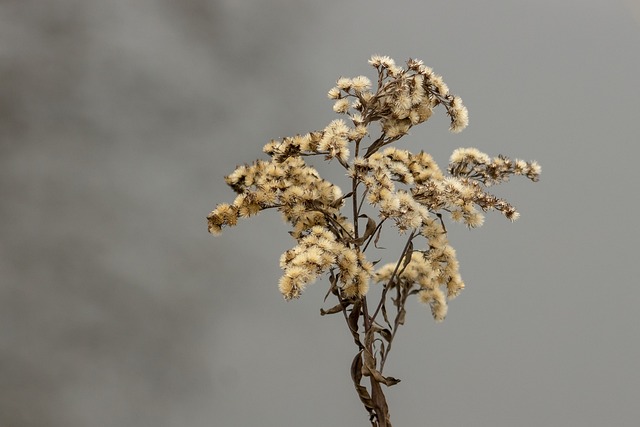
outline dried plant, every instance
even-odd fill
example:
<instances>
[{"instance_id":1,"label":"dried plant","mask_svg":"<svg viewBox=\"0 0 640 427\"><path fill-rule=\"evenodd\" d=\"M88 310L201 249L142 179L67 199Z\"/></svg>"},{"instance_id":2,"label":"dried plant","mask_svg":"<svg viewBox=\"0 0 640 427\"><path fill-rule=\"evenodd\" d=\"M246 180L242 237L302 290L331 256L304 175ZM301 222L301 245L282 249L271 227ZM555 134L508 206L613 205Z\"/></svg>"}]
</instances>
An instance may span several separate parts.
<instances>
[{"instance_id":1,"label":"dried plant","mask_svg":"<svg viewBox=\"0 0 640 427\"><path fill-rule=\"evenodd\" d=\"M338 303L320 314L342 314L358 349L351 366L351 376L360 399L368 412L371 426L390 426L389 412L382 386L392 386L400 381L382 373L399 327L404 324L407 298L413 295L429 306L435 321L442 321L447 313L448 301L456 297L464 287L459 271L455 250L449 245L444 216L473 228L483 225L483 212L497 210L513 222L519 215L513 206L486 191L489 186L507 181L511 175L523 175L533 181L539 180L539 164L500 156L492 158L474 148L461 148L453 151L446 176L430 155L422 151L416 154L389 145L406 135L412 127L428 120L436 106L442 105L450 118L452 132L460 132L469 124L467 111L459 97L451 95L443 79L420 61L409 59L406 68L398 67L390 57L374 55L369 62L378 72L374 90L368 77L340 78L327 94L334 102L333 110L347 118L334 120L322 130L271 141L263 149L271 158L239 167L224 179L238 195L232 204L220 204L207 216L209 232L218 235L224 226L235 226L239 218L246 218L266 209L275 208L292 227L290 234L298 244L281 255L280 265L284 272L278 288L286 300L297 299L308 285L326 273L330 282L327 297L333 295ZM406 243L396 261L375 269L364 253L372 246L377 247L384 224L395 226L399 234L406 236ZM345 195L339 187L324 179L304 159L311 156L323 156L327 161L335 160L346 172L352 186ZM377 299L367 300L370 283L380 288ZM365 201L379 212L375 219L363 212ZM370 386L362 384L365 376Z\"/></svg>"}]
</instances>

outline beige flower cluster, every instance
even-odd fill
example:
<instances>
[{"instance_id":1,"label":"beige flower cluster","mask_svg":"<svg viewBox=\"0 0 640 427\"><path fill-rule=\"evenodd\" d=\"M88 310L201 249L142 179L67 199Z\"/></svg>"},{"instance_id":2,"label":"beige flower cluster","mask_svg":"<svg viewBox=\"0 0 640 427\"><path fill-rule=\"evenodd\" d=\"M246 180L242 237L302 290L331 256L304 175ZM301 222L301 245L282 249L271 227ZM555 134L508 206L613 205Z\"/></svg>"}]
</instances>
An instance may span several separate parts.
<instances>
[{"instance_id":1,"label":"beige flower cluster","mask_svg":"<svg viewBox=\"0 0 640 427\"><path fill-rule=\"evenodd\" d=\"M381 218L392 218L401 233L421 227L425 221L430 217L428 209L414 198L411 193L404 189L396 189L394 182L407 185L412 185L429 182L433 180L439 181L443 179L443 175L431 156L423 152L415 155L406 150L401 150L394 147L389 147L382 151L377 152L366 158L356 158L353 163L353 167L349 170L349 175L365 185L367 190L367 199L370 204L379 207Z\"/></svg>"},{"instance_id":2,"label":"beige flower cluster","mask_svg":"<svg viewBox=\"0 0 640 427\"><path fill-rule=\"evenodd\" d=\"M369 62L378 72L375 87L367 77L340 78L327 95L335 101L333 111L348 116L350 123L342 119L333 120L322 130L271 141L263 147L270 160L240 166L224 179L237 195L232 204L219 204L207 217L210 232L217 235L223 227L236 225L239 218L250 217L265 209L276 209L292 227L291 234L298 244L281 256L280 265L284 272L278 287L286 299L296 298L320 275L330 271L342 298L357 298L366 294L371 276L383 286L415 290L421 301L430 305L435 320L443 320L447 310L447 300L456 296L464 287L458 268L455 252L447 242L442 213L470 227L479 227L484 221L483 212L497 210L513 221L520 215L510 204L486 192L486 187L509 180L510 175L523 175L536 182L541 171L538 164L499 156L493 159L473 148L457 149L452 155L448 170L450 176L445 176L430 155L423 152L416 154L393 147L384 147L405 135L411 127L427 120L437 105L443 105L451 120L450 131L459 132L468 125L468 114L459 97L452 95L440 76L420 61L409 59L406 69L399 67L389 57L374 55ZM427 241L427 250L403 252L398 263L384 266L374 275L373 266L363 254L374 235L388 219L394 223L400 233L410 233L410 239L421 234ZM303 159L310 156L320 156L328 160L334 159L346 170L351 182L351 191L344 196L339 187L321 178L317 171ZM365 233L358 232L358 219L364 216L361 210L364 199L379 210L379 223L370 218ZM381 127L378 137L372 137L370 126L378 122ZM366 137L372 139L367 147L360 147ZM350 213L342 213L348 200Z\"/></svg>"},{"instance_id":3,"label":"beige flower cluster","mask_svg":"<svg viewBox=\"0 0 640 427\"><path fill-rule=\"evenodd\" d=\"M528 162L517 159L513 160L501 155L492 159L486 154L481 152L475 148L458 148L452 154L450 160L449 172L453 175L459 177L466 177L481 182L485 185L488 186L508 181L511 175L521 175L525 176L534 182L538 181L541 170L541 166L536 162Z\"/></svg>"},{"instance_id":4,"label":"beige flower cluster","mask_svg":"<svg viewBox=\"0 0 640 427\"><path fill-rule=\"evenodd\" d=\"M286 137L281 141L273 140L264 147L263 151L270 155L277 162L282 161L288 157L293 156L301 156L324 155L327 160L335 158L346 168L350 152L348 144L353 141L359 141L367 134L367 130L362 125L358 128L349 128L344 121L340 119L336 119L327 125L324 130L309 133L305 135L297 135L293 137Z\"/></svg>"},{"instance_id":5,"label":"beige flower cluster","mask_svg":"<svg viewBox=\"0 0 640 427\"><path fill-rule=\"evenodd\" d=\"M432 114L434 108L442 103L451 119L450 131L460 133L468 124L468 113L460 98L449 93L449 89L440 76L436 74L419 60L408 60L406 69L397 66L393 60L386 56L374 55L369 62L378 72L377 89L375 93L370 90L371 82L365 75L352 78L340 78L335 86L328 93L329 98L335 99L334 112L350 115L355 125L367 125L372 122L380 122L383 134L366 154L370 154L380 147L396 140L407 133L411 127L427 120Z\"/></svg>"},{"instance_id":6,"label":"beige flower cluster","mask_svg":"<svg viewBox=\"0 0 640 427\"><path fill-rule=\"evenodd\" d=\"M300 157L285 157L282 161L274 160L268 162L259 160L253 164L240 166L231 174L225 178L228 185L239 194L232 204L221 204L207 216L209 231L213 234L219 234L223 226L235 226L239 217L248 217L268 208L275 208L281 212L285 220L293 226L292 235L297 238L316 225L326 227L338 236L349 235L352 226L340 212L340 208L343 202L341 189L321 178L317 171Z\"/></svg>"},{"instance_id":7,"label":"beige flower cluster","mask_svg":"<svg viewBox=\"0 0 640 427\"><path fill-rule=\"evenodd\" d=\"M485 220L482 212L494 210L500 211L511 221L518 219L520 215L513 206L506 201L487 192L484 188L496 184L508 181L510 175L523 175L535 182L539 180L541 168L537 162L527 162L520 160L513 161L504 156L499 156L494 159L474 148L461 148L454 151L451 157L448 170L451 175L440 181L434 180L418 185L412 189L414 198L424 204L432 211L444 210L450 213L452 220L456 222L463 222L471 228L481 226Z\"/></svg>"},{"instance_id":8,"label":"beige flower cluster","mask_svg":"<svg viewBox=\"0 0 640 427\"><path fill-rule=\"evenodd\" d=\"M299 297L306 285L316 280L317 276L325 272L332 267L337 267L339 271L339 278L344 296L350 298L364 296L368 290L370 278L373 272L373 264L367 260L362 252L355 249L336 239L336 235L324 227L320 226L313 226L309 233L300 239L297 246L285 252L280 259L280 266L285 271L279 283L279 288L286 300Z\"/></svg>"},{"instance_id":9,"label":"beige flower cluster","mask_svg":"<svg viewBox=\"0 0 640 427\"><path fill-rule=\"evenodd\" d=\"M410 261L401 263L406 266L394 276L397 265L393 263L387 264L376 271L374 281L381 283L388 283L390 288L400 287L405 295L416 291L421 302L430 305L433 317L437 321L443 321L446 315L448 308L447 300L455 298L465 287L459 272L459 265L454 248L449 245L444 228L438 219L427 219L419 233L427 239L429 247L427 251L413 251L405 256L410 256Z\"/></svg>"}]
</instances>

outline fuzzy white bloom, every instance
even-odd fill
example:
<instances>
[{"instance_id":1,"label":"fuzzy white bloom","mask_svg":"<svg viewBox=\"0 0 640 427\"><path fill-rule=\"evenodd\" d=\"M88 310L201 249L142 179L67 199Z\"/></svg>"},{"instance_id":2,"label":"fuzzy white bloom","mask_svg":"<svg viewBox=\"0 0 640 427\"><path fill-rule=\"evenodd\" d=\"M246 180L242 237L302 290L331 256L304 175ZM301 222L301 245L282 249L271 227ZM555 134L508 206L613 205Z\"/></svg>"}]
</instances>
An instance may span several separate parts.
<instances>
[{"instance_id":1,"label":"fuzzy white bloom","mask_svg":"<svg viewBox=\"0 0 640 427\"><path fill-rule=\"evenodd\" d=\"M458 133L465 129L468 126L469 120L467 108L462 104L462 100L456 96L453 100L451 104L451 123L450 130L454 133Z\"/></svg>"},{"instance_id":2,"label":"fuzzy white bloom","mask_svg":"<svg viewBox=\"0 0 640 427\"><path fill-rule=\"evenodd\" d=\"M475 148L459 148L454 150L450 158L450 163L472 162L479 164L487 164L491 162L490 157L486 154L481 152Z\"/></svg>"},{"instance_id":3,"label":"fuzzy white bloom","mask_svg":"<svg viewBox=\"0 0 640 427\"><path fill-rule=\"evenodd\" d=\"M530 163L530 172L531 174L536 176L540 175L541 171L541 166L535 161L534 161Z\"/></svg>"},{"instance_id":4,"label":"fuzzy white bloom","mask_svg":"<svg viewBox=\"0 0 640 427\"><path fill-rule=\"evenodd\" d=\"M338 87L334 87L330 89L327 95L329 99L339 99L341 93L341 89Z\"/></svg>"},{"instance_id":5,"label":"fuzzy white bloom","mask_svg":"<svg viewBox=\"0 0 640 427\"><path fill-rule=\"evenodd\" d=\"M337 81L336 84L338 88L345 91L349 89L352 85L352 79L344 77L340 77Z\"/></svg>"},{"instance_id":6,"label":"fuzzy white bloom","mask_svg":"<svg viewBox=\"0 0 640 427\"><path fill-rule=\"evenodd\" d=\"M435 85L436 90L440 95L445 96L449 94L449 89L445 82L443 80L442 76L435 74L430 74L429 77L430 82L434 87Z\"/></svg>"},{"instance_id":7,"label":"fuzzy white bloom","mask_svg":"<svg viewBox=\"0 0 640 427\"><path fill-rule=\"evenodd\" d=\"M382 67L388 68L392 66L395 66L395 61L391 58L387 56L375 55L373 55L369 61L369 64L375 67L384 66Z\"/></svg>"},{"instance_id":8,"label":"fuzzy white bloom","mask_svg":"<svg viewBox=\"0 0 640 427\"><path fill-rule=\"evenodd\" d=\"M448 306L446 301L446 297L440 288L432 288L430 289L424 289L419 293L419 297L420 301L426 304L430 305L433 317L438 323L444 320L447 314L448 310Z\"/></svg>"},{"instance_id":9,"label":"fuzzy white bloom","mask_svg":"<svg viewBox=\"0 0 640 427\"><path fill-rule=\"evenodd\" d=\"M334 104L333 108L334 112L339 113L345 113L349 110L350 104L349 100L345 98L341 99L338 99Z\"/></svg>"},{"instance_id":10,"label":"fuzzy white bloom","mask_svg":"<svg viewBox=\"0 0 640 427\"><path fill-rule=\"evenodd\" d=\"M365 76L358 76L352 79L352 81L351 86L356 93L359 94L364 92L370 89L371 87L371 81Z\"/></svg>"}]
</instances>

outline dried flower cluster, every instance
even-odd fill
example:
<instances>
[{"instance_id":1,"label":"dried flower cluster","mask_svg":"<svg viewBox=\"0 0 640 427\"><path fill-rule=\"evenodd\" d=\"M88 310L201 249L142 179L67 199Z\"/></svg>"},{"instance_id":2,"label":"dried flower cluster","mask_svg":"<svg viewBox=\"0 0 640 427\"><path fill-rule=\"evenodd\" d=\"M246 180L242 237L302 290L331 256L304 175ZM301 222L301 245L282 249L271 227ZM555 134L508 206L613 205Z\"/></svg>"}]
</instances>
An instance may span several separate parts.
<instances>
[{"instance_id":1,"label":"dried flower cluster","mask_svg":"<svg viewBox=\"0 0 640 427\"><path fill-rule=\"evenodd\" d=\"M335 112L349 116L355 127L356 134L361 138L368 132L364 129L372 122L379 122L383 133L369 148L364 157L368 157L381 147L398 139L407 133L411 127L427 120L432 114L434 108L440 104L444 106L451 119L450 131L460 133L468 124L468 113L459 97L451 95L447 86L439 75L420 61L411 59L407 63L406 69L397 66L390 57L375 55L368 61L377 71L377 88L375 92L371 91L371 81L363 75L353 78L339 78L337 84L328 93L329 98L336 100L333 108Z\"/></svg>"},{"instance_id":2,"label":"dried flower cluster","mask_svg":"<svg viewBox=\"0 0 640 427\"><path fill-rule=\"evenodd\" d=\"M339 78L327 96L334 101L333 110L347 118L333 120L322 130L271 141L263 147L270 160L240 166L224 179L237 195L232 204L219 204L207 217L210 233L219 234L224 226L235 226L240 218L246 218L266 209L276 209L292 227L290 234L298 244L281 255L280 264L284 272L278 286L285 299L298 298L307 286L325 273L329 273L330 291L338 300L338 304L321 314L343 313L360 351L352 365L352 377L361 400L370 414L372 426L389 426L388 410L379 384L392 385L399 381L381 374L397 328L404 323L406 297L413 295L429 306L436 321L442 321L447 313L447 301L457 296L464 287L455 251L448 243L443 215L472 228L483 225L485 211L497 210L513 222L519 215L513 206L487 192L487 187L507 181L513 175L521 175L537 182L540 172L539 164L500 156L492 158L472 147L454 150L445 176L430 155L421 151L417 154L387 146L407 134L411 127L426 121L437 106L442 105L450 118L450 131L459 132L468 125L468 113L460 98L451 94L440 76L420 61L410 59L403 69L388 57L375 55L368 62L378 71L375 88L367 77ZM384 265L376 270L364 254L372 242L376 248L384 223L393 223L400 234L409 235L406 244L396 262ZM337 186L325 180L303 158L318 155L328 160L335 159L344 169L352 184L347 195ZM380 285L380 301L369 308L366 297L371 280ZM390 322L387 307L389 292L394 292L395 319ZM378 211L377 220L363 213L364 200ZM371 378L371 393L359 383L363 375ZM427 242L422 250L414 249L414 240L420 236ZM362 228L359 221L366 217L366 227ZM380 126L379 130L371 129L374 122Z\"/></svg>"},{"instance_id":3,"label":"dried flower cluster","mask_svg":"<svg viewBox=\"0 0 640 427\"><path fill-rule=\"evenodd\" d=\"M431 306L432 315L436 321L443 321L448 311L447 301L456 297L464 288L464 284L458 270L459 266L454 249L449 245L444 227L438 219L428 219L420 230L420 234L426 238L429 243L429 249L424 251L413 250L408 252L401 261L404 268L393 276L396 269L396 264L391 263L384 266L377 271L374 278L377 283L389 283L389 289L396 287L401 289L400 295L418 294L420 301Z\"/></svg>"},{"instance_id":4,"label":"dried flower cluster","mask_svg":"<svg viewBox=\"0 0 640 427\"><path fill-rule=\"evenodd\" d=\"M309 233L300 239L298 245L292 249L287 251L281 256L280 265L285 272L280 281L279 288L286 299L297 298L307 284L315 280L317 276L335 265L340 271L339 277L344 295L348 298L364 296L368 290L370 276L373 272L373 264L366 260L363 253L352 248L337 240L335 235L325 227L319 226L314 226Z\"/></svg>"}]
</instances>

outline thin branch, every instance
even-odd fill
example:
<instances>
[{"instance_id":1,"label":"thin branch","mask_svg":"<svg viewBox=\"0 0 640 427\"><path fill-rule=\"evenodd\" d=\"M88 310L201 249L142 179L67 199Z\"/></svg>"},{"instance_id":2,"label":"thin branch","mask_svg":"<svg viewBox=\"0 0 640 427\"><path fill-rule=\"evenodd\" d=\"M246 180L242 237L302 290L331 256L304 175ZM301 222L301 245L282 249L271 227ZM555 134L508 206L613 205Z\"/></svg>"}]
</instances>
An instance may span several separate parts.
<instances>
[{"instance_id":1,"label":"thin branch","mask_svg":"<svg viewBox=\"0 0 640 427\"><path fill-rule=\"evenodd\" d=\"M410 235L397 262L394 270L390 278L387 283L384 287L380 301L372 317L372 320L376 318L381 308L384 303L386 298L386 294L390 286L390 285L397 276L398 270L399 270L404 257L407 253L410 247L411 243L413 239L417 234L414 229Z\"/></svg>"}]
</instances>

